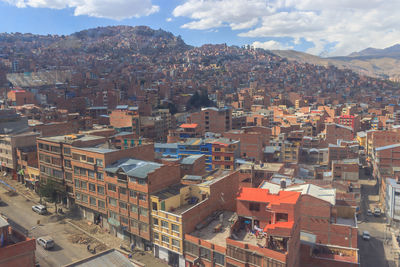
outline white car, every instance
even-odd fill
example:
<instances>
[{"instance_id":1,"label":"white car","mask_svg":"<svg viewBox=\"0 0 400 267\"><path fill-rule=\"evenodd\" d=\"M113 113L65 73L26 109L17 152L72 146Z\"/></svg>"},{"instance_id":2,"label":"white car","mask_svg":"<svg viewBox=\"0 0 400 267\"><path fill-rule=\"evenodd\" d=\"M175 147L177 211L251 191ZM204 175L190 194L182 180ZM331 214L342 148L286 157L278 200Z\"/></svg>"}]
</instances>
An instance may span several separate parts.
<instances>
[{"instance_id":1,"label":"white car","mask_svg":"<svg viewBox=\"0 0 400 267\"><path fill-rule=\"evenodd\" d=\"M41 246L47 250L48 250L54 247L54 239L53 241L52 237L48 236L43 236L45 237L41 237L37 238L37 243Z\"/></svg>"},{"instance_id":2,"label":"white car","mask_svg":"<svg viewBox=\"0 0 400 267\"><path fill-rule=\"evenodd\" d=\"M362 238L365 240L370 240L370 233L367 231L363 231Z\"/></svg>"},{"instance_id":3,"label":"white car","mask_svg":"<svg viewBox=\"0 0 400 267\"><path fill-rule=\"evenodd\" d=\"M32 205L32 210L37 213L41 215L46 214L47 212L47 208L45 206L41 205L34 205L33 207Z\"/></svg>"}]
</instances>

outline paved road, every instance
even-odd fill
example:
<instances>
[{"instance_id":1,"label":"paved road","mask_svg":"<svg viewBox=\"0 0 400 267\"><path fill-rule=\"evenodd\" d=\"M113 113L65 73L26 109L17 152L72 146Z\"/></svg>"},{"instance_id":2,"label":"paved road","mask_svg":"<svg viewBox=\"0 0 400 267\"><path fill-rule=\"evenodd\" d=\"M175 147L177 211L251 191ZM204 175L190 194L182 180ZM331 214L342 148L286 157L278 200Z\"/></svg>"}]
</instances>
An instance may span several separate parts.
<instances>
[{"instance_id":1,"label":"paved road","mask_svg":"<svg viewBox=\"0 0 400 267\"><path fill-rule=\"evenodd\" d=\"M22 196L10 196L4 193L8 192L2 187L0 187L0 195L2 200L6 203L0 207L0 212L7 216L11 225L24 233L28 233L30 237L35 237L35 238L46 235L52 235L56 245L53 250L45 250L39 246L36 247L36 257L41 266L47 266L51 267L56 266L61 266L86 257L90 256L83 245L74 244L67 239L72 234L78 233L75 228L62 222L51 222L49 216L39 215L31 210L33 203ZM38 220L40 220L40 225L36 224Z\"/></svg>"},{"instance_id":2,"label":"paved road","mask_svg":"<svg viewBox=\"0 0 400 267\"><path fill-rule=\"evenodd\" d=\"M360 219L362 220L358 224L359 233L358 244L360 256L360 260L361 266L366 267L385 267L389 266L388 262L385 255L385 246L388 247L388 244L385 243L386 227L385 217L381 216L381 217L367 216L368 203L369 205L368 196L371 195L378 195L378 185L371 185L363 184L361 189L362 195L362 200L361 205L362 213ZM371 234L371 238L369 241L363 240L361 236L363 231L367 231Z\"/></svg>"}]
</instances>

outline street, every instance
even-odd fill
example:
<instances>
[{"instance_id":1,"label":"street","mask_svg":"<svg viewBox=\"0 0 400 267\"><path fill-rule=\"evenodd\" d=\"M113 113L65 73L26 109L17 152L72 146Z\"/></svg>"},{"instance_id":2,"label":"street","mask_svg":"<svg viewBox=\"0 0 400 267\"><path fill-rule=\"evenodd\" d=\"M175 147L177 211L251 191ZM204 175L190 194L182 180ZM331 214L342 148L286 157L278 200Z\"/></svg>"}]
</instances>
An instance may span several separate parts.
<instances>
[{"instance_id":1,"label":"street","mask_svg":"<svg viewBox=\"0 0 400 267\"><path fill-rule=\"evenodd\" d=\"M391 266L391 258L390 251L391 242L386 241L389 236L389 231L386 227L386 218L383 212L379 218L372 215L367 215L367 210L377 204L378 192L378 186L375 182L375 180L363 180L365 181L360 181L362 185L361 190L361 208L362 212L359 219L358 226L359 233L358 242L361 266L370 267L377 267L375 266L384 267ZM370 240L363 240L362 235L363 231L369 231L371 238Z\"/></svg>"},{"instance_id":2,"label":"street","mask_svg":"<svg viewBox=\"0 0 400 267\"><path fill-rule=\"evenodd\" d=\"M51 250L46 250L40 246L36 245L36 258L40 265L41 266L61 266L92 255L87 251L85 246L81 244L74 244L68 239L73 235L79 233L76 229L63 221L57 222L56 216L44 215L40 215L32 211L31 206L35 204L27 199L19 195L11 196L6 194L7 190L0 186L0 196L4 203L0 208L0 212L9 218L10 225L22 232L29 235L29 237L38 237L48 235L52 236L55 242L55 247ZM37 224L39 220L41 222Z\"/></svg>"}]
</instances>

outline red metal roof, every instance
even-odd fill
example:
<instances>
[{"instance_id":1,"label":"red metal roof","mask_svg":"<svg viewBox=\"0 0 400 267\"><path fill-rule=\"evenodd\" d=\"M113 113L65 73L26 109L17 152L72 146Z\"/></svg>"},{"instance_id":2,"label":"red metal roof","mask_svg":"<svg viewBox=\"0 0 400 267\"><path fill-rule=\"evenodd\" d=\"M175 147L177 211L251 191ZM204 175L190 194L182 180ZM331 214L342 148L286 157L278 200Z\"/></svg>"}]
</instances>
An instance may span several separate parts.
<instances>
[{"instance_id":1,"label":"red metal roof","mask_svg":"<svg viewBox=\"0 0 400 267\"><path fill-rule=\"evenodd\" d=\"M267 232L268 230L272 230L276 228L281 228L292 229L294 224L293 220L288 222L277 222L274 224L269 224L265 226L264 231Z\"/></svg>"},{"instance_id":2,"label":"red metal roof","mask_svg":"<svg viewBox=\"0 0 400 267\"><path fill-rule=\"evenodd\" d=\"M237 200L257 202L273 204L278 205L282 203L291 204L296 204L300 196L301 192L285 191L281 191L277 194L270 194L268 189L256 188L251 188L245 187L240 190Z\"/></svg>"},{"instance_id":3,"label":"red metal roof","mask_svg":"<svg viewBox=\"0 0 400 267\"><path fill-rule=\"evenodd\" d=\"M191 123L193 124L183 124L179 126L182 128L195 128L199 125L195 123Z\"/></svg>"}]
</instances>

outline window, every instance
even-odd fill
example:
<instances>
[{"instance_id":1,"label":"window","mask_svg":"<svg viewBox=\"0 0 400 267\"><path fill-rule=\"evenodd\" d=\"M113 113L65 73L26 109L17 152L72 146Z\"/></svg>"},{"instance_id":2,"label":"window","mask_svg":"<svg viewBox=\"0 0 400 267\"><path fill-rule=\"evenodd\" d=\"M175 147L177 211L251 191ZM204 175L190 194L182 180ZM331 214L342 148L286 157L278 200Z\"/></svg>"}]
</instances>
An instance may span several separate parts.
<instances>
[{"instance_id":1,"label":"window","mask_svg":"<svg viewBox=\"0 0 400 267\"><path fill-rule=\"evenodd\" d=\"M166 243L169 243L169 237L162 235L162 241Z\"/></svg>"},{"instance_id":2,"label":"window","mask_svg":"<svg viewBox=\"0 0 400 267\"><path fill-rule=\"evenodd\" d=\"M120 219L118 218L118 214L112 211L109 211L109 217L115 220L116 220Z\"/></svg>"},{"instance_id":3,"label":"window","mask_svg":"<svg viewBox=\"0 0 400 267\"><path fill-rule=\"evenodd\" d=\"M66 147L64 147L64 154L69 155L71 155L71 149Z\"/></svg>"},{"instance_id":4,"label":"window","mask_svg":"<svg viewBox=\"0 0 400 267\"><path fill-rule=\"evenodd\" d=\"M217 147L215 147L214 151L219 152L221 151L221 149Z\"/></svg>"},{"instance_id":5,"label":"window","mask_svg":"<svg viewBox=\"0 0 400 267\"><path fill-rule=\"evenodd\" d=\"M86 170L87 169L79 168L80 172L81 177L82 176L86 176Z\"/></svg>"},{"instance_id":6,"label":"window","mask_svg":"<svg viewBox=\"0 0 400 267\"><path fill-rule=\"evenodd\" d=\"M127 194L127 189L123 187L119 187L119 193L125 195Z\"/></svg>"},{"instance_id":7,"label":"window","mask_svg":"<svg viewBox=\"0 0 400 267\"><path fill-rule=\"evenodd\" d=\"M98 207L101 209L105 209L105 202L101 200L98 200Z\"/></svg>"},{"instance_id":8,"label":"window","mask_svg":"<svg viewBox=\"0 0 400 267\"><path fill-rule=\"evenodd\" d=\"M163 221L162 219L161 224L161 226L164 228L168 228L169 226L168 222L167 221Z\"/></svg>"},{"instance_id":9,"label":"window","mask_svg":"<svg viewBox=\"0 0 400 267\"><path fill-rule=\"evenodd\" d=\"M80 173L79 168L78 167L74 167L74 174L79 175Z\"/></svg>"},{"instance_id":10,"label":"window","mask_svg":"<svg viewBox=\"0 0 400 267\"><path fill-rule=\"evenodd\" d=\"M95 206L96 206L96 198L92 197L90 197L90 205Z\"/></svg>"},{"instance_id":11,"label":"window","mask_svg":"<svg viewBox=\"0 0 400 267\"><path fill-rule=\"evenodd\" d=\"M62 179L63 177L63 172L58 170L53 169L53 176L57 178Z\"/></svg>"},{"instance_id":12,"label":"window","mask_svg":"<svg viewBox=\"0 0 400 267\"><path fill-rule=\"evenodd\" d=\"M252 211L260 211L260 204L258 203L251 202L249 206L249 210Z\"/></svg>"},{"instance_id":13,"label":"window","mask_svg":"<svg viewBox=\"0 0 400 267\"><path fill-rule=\"evenodd\" d=\"M153 218L153 224L158 226L159 224L159 223L157 218Z\"/></svg>"},{"instance_id":14,"label":"window","mask_svg":"<svg viewBox=\"0 0 400 267\"><path fill-rule=\"evenodd\" d=\"M225 264L225 256L222 254L214 251L213 254L213 258L216 264L218 264L224 266Z\"/></svg>"},{"instance_id":15,"label":"window","mask_svg":"<svg viewBox=\"0 0 400 267\"><path fill-rule=\"evenodd\" d=\"M129 222L127 218L126 217L122 217L121 215L121 221L122 223L127 225L128 223L129 225Z\"/></svg>"},{"instance_id":16,"label":"window","mask_svg":"<svg viewBox=\"0 0 400 267\"><path fill-rule=\"evenodd\" d=\"M131 205L131 212L136 213L138 213L138 207L135 205Z\"/></svg>"},{"instance_id":17,"label":"window","mask_svg":"<svg viewBox=\"0 0 400 267\"><path fill-rule=\"evenodd\" d=\"M75 193L75 199L80 201L81 199L81 194L79 193Z\"/></svg>"},{"instance_id":18,"label":"window","mask_svg":"<svg viewBox=\"0 0 400 267\"><path fill-rule=\"evenodd\" d=\"M159 240L159 234L155 232L154 233L154 240Z\"/></svg>"},{"instance_id":19,"label":"window","mask_svg":"<svg viewBox=\"0 0 400 267\"><path fill-rule=\"evenodd\" d=\"M179 232L179 226L175 224L172 224L171 222L171 227L172 231Z\"/></svg>"},{"instance_id":20,"label":"window","mask_svg":"<svg viewBox=\"0 0 400 267\"><path fill-rule=\"evenodd\" d=\"M137 198L137 192L133 190L129 190L129 196L132 198Z\"/></svg>"},{"instance_id":21,"label":"window","mask_svg":"<svg viewBox=\"0 0 400 267\"><path fill-rule=\"evenodd\" d=\"M138 184L141 185L145 185L146 184L146 180L144 179L137 179Z\"/></svg>"},{"instance_id":22,"label":"window","mask_svg":"<svg viewBox=\"0 0 400 267\"><path fill-rule=\"evenodd\" d=\"M52 146L51 147L51 151L53 152L60 153L61 151L60 147Z\"/></svg>"},{"instance_id":23,"label":"window","mask_svg":"<svg viewBox=\"0 0 400 267\"><path fill-rule=\"evenodd\" d=\"M97 185L97 190L98 194L104 195L104 187L102 186Z\"/></svg>"},{"instance_id":24,"label":"window","mask_svg":"<svg viewBox=\"0 0 400 267\"><path fill-rule=\"evenodd\" d=\"M198 247L197 245L187 241L184 241L184 246L185 252L186 252L192 255L198 256L199 254Z\"/></svg>"},{"instance_id":25,"label":"window","mask_svg":"<svg viewBox=\"0 0 400 267\"><path fill-rule=\"evenodd\" d=\"M125 209L126 211L127 207L127 204L123 202L119 202L119 205L121 209Z\"/></svg>"},{"instance_id":26,"label":"window","mask_svg":"<svg viewBox=\"0 0 400 267\"><path fill-rule=\"evenodd\" d=\"M157 203L156 202L152 202L152 210L157 211L158 209Z\"/></svg>"},{"instance_id":27,"label":"window","mask_svg":"<svg viewBox=\"0 0 400 267\"><path fill-rule=\"evenodd\" d=\"M139 230L143 232L148 232L148 225L143 223L140 223L139 226Z\"/></svg>"},{"instance_id":28,"label":"window","mask_svg":"<svg viewBox=\"0 0 400 267\"><path fill-rule=\"evenodd\" d=\"M87 182L85 181L81 181L81 188L85 190L87 190Z\"/></svg>"},{"instance_id":29,"label":"window","mask_svg":"<svg viewBox=\"0 0 400 267\"><path fill-rule=\"evenodd\" d=\"M90 163L94 163L94 158L90 157L87 157L87 162Z\"/></svg>"},{"instance_id":30,"label":"window","mask_svg":"<svg viewBox=\"0 0 400 267\"><path fill-rule=\"evenodd\" d=\"M117 190L115 185L113 184L108 184L108 190L111 191L116 192L116 190Z\"/></svg>"},{"instance_id":31,"label":"window","mask_svg":"<svg viewBox=\"0 0 400 267\"><path fill-rule=\"evenodd\" d=\"M138 222L135 220L131 219L131 226L132 228L136 228L137 230L138 226Z\"/></svg>"},{"instance_id":32,"label":"window","mask_svg":"<svg viewBox=\"0 0 400 267\"><path fill-rule=\"evenodd\" d=\"M97 179L101 181L105 180L104 179L103 173L99 173L98 171L97 175Z\"/></svg>"},{"instance_id":33,"label":"window","mask_svg":"<svg viewBox=\"0 0 400 267\"><path fill-rule=\"evenodd\" d=\"M94 178L95 172L91 170L88 170L88 177L95 179Z\"/></svg>"},{"instance_id":34,"label":"window","mask_svg":"<svg viewBox=\"0 0 400 267\"><path fill-rule=\"evenodd\" d=\"M82 195L82 202L87 203L88 203L88 196L83 194Z\"/></svg>"},{"instance_id":35,"label":"window","mask_svg":"<svg viewBox=\"0 0 400 267\"><path fill-rule=\"evenodd\" d=\"M103 160L101 159L96 159L96 164L99 166L103 167Z\"/></svg>"},{"instance_id":36,"label":"window","mask_svg":"<svg viewBox=\"0 0 400 267\"><path fill-rule=\"evenodd\" d=\"M144 201L148 200L146 198L146 194L139 193L139 200Z\"/></svg>"},{"instance_id":37,"label":"window","mask_svg":"<svg viewBox=\"0 0 400 267\"><path fill-rule=\"evenodd\" d=\"M89 183L89 191L94 192L96 191L96 188L95 184Z\"/></svg>"},{"instance_id":38,"label":"window","mask_svg":"<svg viewBox=\"0 0 400 267\"><path fill-rule=\"evenodd\" d=\"M230 161L231 159L231 157L226 157L225 155L224 160L226 161Z\"/></svg>"},{"instance_id":39,"label":"window","mask_svg":"<svg viewBox=\"0 0 400 267\"><path fill-rule=\"evenodd\" d=\"M71 181L72 183L72 173L68 172L65 172L65 178L67 181Z\"/></svg>"},{"instance_id":40,"label":"window","mask_svg":"<svg viewBox=\"0 0 400 267\"><path fill-rule=\"evenodd\" d=\"M225 170L226 169L230 169L230 165L224 165Z\"/></svg>"},{"instance_id":41,"label":"window","mask_svg":"<svg viewBox=\"0 0 400 267\"><path fill-rule=\"evenodd\" d=\"M203 258L210 260L211 256L211 254L210 250L203 247L200 247L200 257Z\"/></svg>"},{"instance_id":42,"label":"window","mask_svg":"<svg viewBox=\"0 0 400 267\"><path fill-rule=\"evenodd\" d=\"M117 203L116 199L112 198L109 198L109 204L112 206L117 207Z\"/></svg>"},{"instance_id":43,"label":"window","mask_svg":"<svg viewBox=\"0 0 400 267\"><path fill-rule=\"evenodd\" d=\"M148 209L146 208L140 207L139 212L140 215L143 216L148 216Z\"/></svg>"},{"instance_id":44,"label":"window","mask_svg":"<svg viewBox=\"0 0 400 267\"><path fill-rule=\"evenodd\" d=\"M220 156L215 156L214 160L215 159L217 161L221 160Z\"/></svg>"},{"instance_id":45,"label":"window","mask_svg":"<svg viewBox=\"0 0 400 267\"><path fill-rule=\"evenodd\" d=\"M180 242L178 240L174 239L172 239L172 246L179 247L180 247Z\"/></svg>"},{"instance_id":46,"label":"window","mask_svg":"<svg viewBox=\"0 0 400 267\"><path fill-rule=\"evenodd\" d=\"M74 180L75 188L80 188L80 183L78 179L76 179Z\"/></svg>"}]
</instances>

